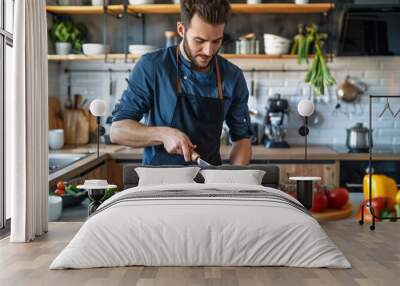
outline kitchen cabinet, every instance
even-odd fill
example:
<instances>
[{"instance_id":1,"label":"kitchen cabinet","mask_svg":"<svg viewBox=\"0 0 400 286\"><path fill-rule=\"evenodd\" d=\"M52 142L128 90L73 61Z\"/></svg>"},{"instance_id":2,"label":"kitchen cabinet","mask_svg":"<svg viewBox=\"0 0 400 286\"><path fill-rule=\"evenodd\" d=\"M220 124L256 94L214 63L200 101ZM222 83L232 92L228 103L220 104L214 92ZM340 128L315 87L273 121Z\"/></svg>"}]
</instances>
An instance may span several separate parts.
<instances>
[{"instance_id":1,"label":"kitchen cabinet","mask_svg":"<svg viewBox=\"0 0 400 286\"><path fill-rule=\"evenodd\" d=\"M108 173L108 166L107 161L101 160L97 162L92 162L88 164L77 168L66 174L59 177L53 179L49 181L49 186L50 190L55 189L55 186L58 181L64 181L76 185L83 184L85 180L90 179L107 179Z\"/></svg>"},{"instance_id":2,"label":"kitchen cabinet","mask_svg":"<svg viewBox=\"0 0 400 286\"><path fill-rule=\"evenodd\" d=\"M350 192L363 192L363 177L367 174L367 170L369 165L369 161L365 160L348 160L340 162L340 185L349 189ZM374 160L372 166L373 170L375 174L383 174L394 179L398 184L399 189L400 187L400 160Z\"/></svg>"},{"instance_id":3,"label":"kitchen cabinet","mask_svg":"<svg viewBox=\"0 0 400 286\"><path fill-rule=\"evenodd\" d=\"M114 184L118 186L118 191L124 190L123 189L123 164L116 160L110 159L108 159L107 162L108 165L107 176L108 181L110 184Z\"/></svg>"},{"instance_id":4,"label":"kitchen cabinet","mask_svg":"<svg viewBox=\"0 0 400 286\"><path fill-rule=\"evenodd\" d=\"M280 164L278 161L276 165L280 168L280 184L285 184L294 183L291 181L289 181L289 177L296 176L312 176L321 177L320 183L323 185L332 185L339 186L339 182L340 166L338 161L335 161L331 163L326 162L324 163L308 163L306 164L302 163Z\"/></svg>"},{"instance_id":5,"label":"kitchen cabinet","mask_svg":"<svg viewBox=\"0 0 400 286\"><path fill-rule=\"evenodd\" d=\"M108 168L107 162L104 162L104 163L82 176L83 181L82 182L86 179L103 179L107 178L108 170L107 172Z\"/></svg>"}]
</instances>

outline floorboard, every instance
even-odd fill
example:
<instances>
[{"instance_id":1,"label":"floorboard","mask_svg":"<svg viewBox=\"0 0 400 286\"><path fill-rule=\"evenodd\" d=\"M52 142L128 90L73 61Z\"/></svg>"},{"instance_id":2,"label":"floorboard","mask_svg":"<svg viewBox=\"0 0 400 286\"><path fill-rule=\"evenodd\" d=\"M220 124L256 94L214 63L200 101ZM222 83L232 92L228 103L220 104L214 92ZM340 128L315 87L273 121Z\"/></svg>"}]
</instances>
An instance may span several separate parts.
<instances>
[{"instance_id":1,"label":"floorboard","mask_svg":"<svg viewBox=\"0 0 400 286\"><path fill-rule=\"evenodd\" d=\"M353 269L316 269L281 267L137 267L109 268L78 270L65 270L49 271L48 267L57 254L64 248L81 226L82 222L62 222L50 223L49 233L29 244L10 244L8 238L0 239L0 285L4 286L31 285L71 286L80 285L124 285L147 286L178 286L182 285L205 286L225 285L230 286L299 285L377 285L400 285L400 223L379 222L375 231L370 231L368 225L360 226L353 219L322 223L323 227L330 237L343 252L352 264Z\"/></svg>"}]
</instances>

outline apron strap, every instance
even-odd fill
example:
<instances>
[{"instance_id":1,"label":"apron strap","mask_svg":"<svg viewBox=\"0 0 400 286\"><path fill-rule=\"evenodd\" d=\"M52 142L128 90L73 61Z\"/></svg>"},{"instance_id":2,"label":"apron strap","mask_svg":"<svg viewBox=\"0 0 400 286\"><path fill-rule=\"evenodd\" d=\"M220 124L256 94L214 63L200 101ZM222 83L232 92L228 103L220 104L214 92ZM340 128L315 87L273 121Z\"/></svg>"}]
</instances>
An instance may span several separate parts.
<instances>
[{"instance_id":1,"label":"apron strap","mask_svg":"<svg viewBox=\"0 0 400 286\"><path fill-rule=\"evenodd\" d=\"M216 72L217 81L218 97L219 99L223 100L223 95L222 82L220 68L218 61L217 56L215 56ZM182 89L180 76L179 61L179 55L180 51L179 49L179 45L177 45L176 48L176 54L177 74L177 92L179 97L182 93Z\"/></svg>"},{"instance_id":2,"label":"apron strap","mask_svg":"<svg viewBox=\"0 0 400 286\"><path fill-rule=\"evenodd\" d=\"M180 77L179 60L179 45L177 45L176 50L176 56L177 72L177 91L179 97L182 93L182 90Z\"/></svg>"},{"instance_id":3,"label":"apron strap","mask_svg":"<svg viewBox=\"0 0 400 286\"><path fill-rule=\"evenodd\" d=\"M223 96L222 83L221 77L220 68L217 57L216 55L215 57L216 71L217 81L218 95L219 99L223 100Z\"/></svg>"}]
</instances>

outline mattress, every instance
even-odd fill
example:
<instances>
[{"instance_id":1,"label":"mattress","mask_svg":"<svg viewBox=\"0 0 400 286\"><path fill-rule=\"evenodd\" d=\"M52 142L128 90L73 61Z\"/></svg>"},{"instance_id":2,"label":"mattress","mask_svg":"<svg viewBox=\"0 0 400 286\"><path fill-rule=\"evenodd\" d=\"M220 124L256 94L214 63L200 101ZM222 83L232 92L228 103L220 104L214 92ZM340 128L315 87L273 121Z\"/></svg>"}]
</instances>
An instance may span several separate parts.
<instances>
[{"instance_id":1,"label":"mattress","mask_svg":"<svg viewBox=\"0 0 400 286\"><path fill-rule=\"evenodd\" d=\"M75 236L50 265L50 269L115 267L141 265L146 266L272 266L350 268L350 263L317 222L296 199L277 189L254 185L232 184L205 184L192 183L170 185L140 186L128 189L115 195L106 201L86 221Z\"/></svg>"}]
</instances>

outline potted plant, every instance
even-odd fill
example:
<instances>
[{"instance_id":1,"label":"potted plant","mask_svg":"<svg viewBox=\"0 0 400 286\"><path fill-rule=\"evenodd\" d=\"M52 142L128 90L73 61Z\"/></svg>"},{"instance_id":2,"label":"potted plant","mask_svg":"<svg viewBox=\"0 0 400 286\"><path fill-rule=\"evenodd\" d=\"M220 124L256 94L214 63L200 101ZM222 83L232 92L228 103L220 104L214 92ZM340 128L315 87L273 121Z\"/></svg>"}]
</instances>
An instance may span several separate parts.
<instances>
[{"instance_id":1,"label":"potted plant","mask_svg":"<svg viewBox=\"0 0 400 286\"><path fill-rule=\"evenodd\" d=\"M87 36L87 28L83 24L75 23L69 19L60 19L56 18L53 25L49 31L49 35L51 39L55 44L56 49L56 53L60 55L64 55L69 54L71 50L75 53L82 53L82 43L86 40Z\"/></svg>"}]
</instances>

